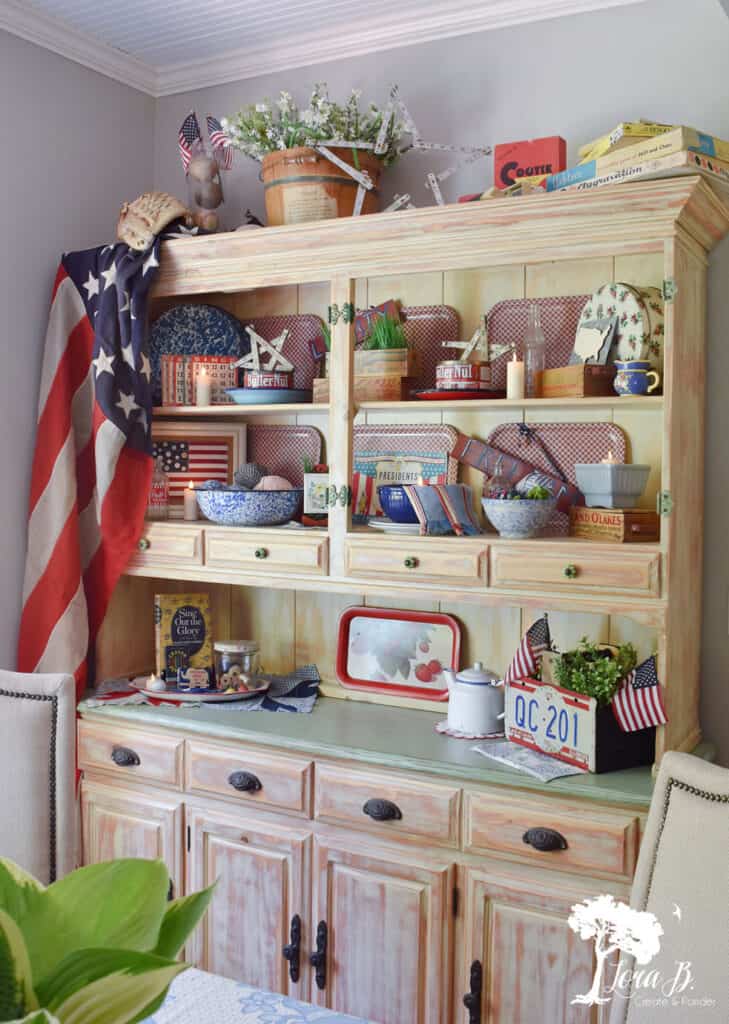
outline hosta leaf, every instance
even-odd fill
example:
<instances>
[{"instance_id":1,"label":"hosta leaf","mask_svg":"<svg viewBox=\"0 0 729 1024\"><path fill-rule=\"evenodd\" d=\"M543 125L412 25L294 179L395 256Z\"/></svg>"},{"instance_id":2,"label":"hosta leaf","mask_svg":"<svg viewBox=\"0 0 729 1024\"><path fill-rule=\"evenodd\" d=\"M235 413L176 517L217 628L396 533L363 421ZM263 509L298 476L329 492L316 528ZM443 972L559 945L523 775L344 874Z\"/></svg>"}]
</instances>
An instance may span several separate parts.
<instances>
[{"instance_id":1,"label":"hosta leaf","mask_svg":"<svg viewBox=\"0 0 729 1024\"><path fill-rule=\"evenodd\" d=\"M169 964L159 958L127 951L85 951L96 955L101 952L118 954L119 970L90 982L79 981L81 987L58 1004L55 997L49 1007L56 1015L60 1024L125 1024L141 1015L146 1014L165 992L176 975L187 969L188 965L181 963ZM146 958L149 962L162 963L163 966L142 968L139 958ZM83 954L78 954L79 961L77 967L81 976L86 975L85 967L79 962ZM68 991L69 979L64 984L63 991Z\"/></svg>"},{"instance_id":2,"label":"hosta leaf","mask_svg":"<svg viewBox=\"0 0 729 1024\"><path fill-rule=\"evenodd\" d=\"M65 957L37 991L40 1004L59 1014L59 1007L85 987L116 974L135 976L170 967L185 969L187 965L165 959L154 954L121 949L91 948L74 952Z\"/></svg>"},{"instance_id":3,"label":"hosta leaf","mask_svg":"<svg viewBox=\"0 0 729 1024\"><path fill-rule=\"evenodd\" d=\"M154 953L160 956L172 959L178 955L188 937L204 914L210 902L214 889L214 885L202 891L180 898L168 903L162 923Z\"/></svg>"},{"instance_id":4,"label":"hosta leaf","mask_svg":"<svg viewBox=\"0 0 729 1024\"><path fill-rule=\"evenodd\" d=\"M38 1008L38 1003L33 992L31 970L28 954L22 934L13 919L4 911L0 909L0 1021L9 1021L18 1017L27 1012Z\"/></svg>"},{"instance_id":5,"label":"hosta leaf","mask_svg":"<svg viewBox=\"0 0 729 1024\"><path fill-rule=\"evenodd\" d=\"M5 862L0 861L0 903L17 923L24 937L34 972L36 990L67 954L79 949L104 946L127 949L150 950L156 946L166 904L168 874L163 862L126 859L88 866L75 871L44 889L27 876L21 877Z\"/></svg>"},{"instance_id":6,"label":"hosta leaf","mask_svg":"<svg viewBox=\"0 0 729 1024\"><path fill-rule=\"evenodd\" d=\"M32 1012L21 1019L16 1019L8 1024L60 1024L57 1018L46 1011L42 1009Z\"/></svg>"}]
</instances>

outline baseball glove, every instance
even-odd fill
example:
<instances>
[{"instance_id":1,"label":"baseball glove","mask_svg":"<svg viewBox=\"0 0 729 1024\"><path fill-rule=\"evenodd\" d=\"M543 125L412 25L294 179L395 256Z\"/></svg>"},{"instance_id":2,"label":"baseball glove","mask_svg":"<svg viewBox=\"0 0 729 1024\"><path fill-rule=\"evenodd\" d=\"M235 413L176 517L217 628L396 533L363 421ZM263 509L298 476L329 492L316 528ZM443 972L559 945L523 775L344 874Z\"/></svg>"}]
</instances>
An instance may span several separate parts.
<instances>
[{"instance_id":1,"label":"baseball glove","mask_svg":"<svg viewBox=\"0 0 729 1024\"><path fill-rule=\"evenodd\" d=\"M134 250L145 251L161 231L174 220L183 216L190 216L187 208L175 197L163 192L147 192L132 202L122 205L117 226L117 238Z\"/></svg>"}]
</instances>

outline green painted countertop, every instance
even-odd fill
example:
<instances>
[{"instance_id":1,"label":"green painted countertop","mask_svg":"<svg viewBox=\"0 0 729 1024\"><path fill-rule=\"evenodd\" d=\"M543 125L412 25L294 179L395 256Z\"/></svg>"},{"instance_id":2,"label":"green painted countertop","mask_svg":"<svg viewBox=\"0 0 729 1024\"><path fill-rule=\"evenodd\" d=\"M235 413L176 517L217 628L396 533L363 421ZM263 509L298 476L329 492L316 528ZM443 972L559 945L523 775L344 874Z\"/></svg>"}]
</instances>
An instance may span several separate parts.
<instances>
[{"instance_id":1,"label":"green painted countertop","mask_svg":"<svg viewBox=\"0 0 729 1024\"><path fill-rule=\"evenodd\" d=\"M269 746L285 751L293 751L446 777L451 779L509 786L644 808L650 803L653 786L650 768L640 768L598 775L584 774L544 783L523 773L503 768L472 750L477 741L457 740L435 733L435 723L444 717L444 708L436 712L405 709L361 702L321 697L310 714L217 710L210 707L114 706L97 709L79 705L82 716L91 720L104 719L120 723L204 734L216 739Z\"/></svg>"}]
</instances>

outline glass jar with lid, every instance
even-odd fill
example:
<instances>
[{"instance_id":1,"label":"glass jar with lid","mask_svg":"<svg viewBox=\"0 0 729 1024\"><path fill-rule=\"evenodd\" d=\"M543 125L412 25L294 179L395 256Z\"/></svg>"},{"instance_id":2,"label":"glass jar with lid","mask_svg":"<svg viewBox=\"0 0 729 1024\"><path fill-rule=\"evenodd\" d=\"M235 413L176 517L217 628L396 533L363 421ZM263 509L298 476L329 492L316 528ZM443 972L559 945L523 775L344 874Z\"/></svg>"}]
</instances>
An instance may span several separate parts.
<instances>
[{"instance_id":1,"label":"glass jar with lid","mask_svg":"<svg viewBox=\"0 0 729 1024\"><path fill-rule=\"evenodd\" d=\"M248 679L255 677L260 669L260 648L258 642L245 640L216 641L213 646L214 651L216 687L220 690L225 690L231 687L237 688L238 681L242 675Z\"/></svg>"}]
</instances>

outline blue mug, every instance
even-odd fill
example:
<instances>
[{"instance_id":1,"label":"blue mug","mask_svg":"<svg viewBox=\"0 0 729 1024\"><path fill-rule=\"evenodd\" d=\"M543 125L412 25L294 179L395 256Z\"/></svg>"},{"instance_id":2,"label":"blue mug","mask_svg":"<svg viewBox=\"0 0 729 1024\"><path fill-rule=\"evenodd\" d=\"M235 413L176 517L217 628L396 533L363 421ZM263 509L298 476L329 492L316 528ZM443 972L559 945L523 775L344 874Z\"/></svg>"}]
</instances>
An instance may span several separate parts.
<instances>
[{"instance_id":1,"label":"blue mug","mask_svg":"<svg viewBox=\"0 0 729 1024\"><path fill-rule=\"evenodd\" d=\"M647 361L636 360L616 361L617 372L614 381L614 390L620 396L637 396L650 394L656 390L660 384L659 374L651 368L651 364Z\"/></svg>"}]
</instances>

